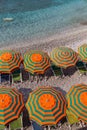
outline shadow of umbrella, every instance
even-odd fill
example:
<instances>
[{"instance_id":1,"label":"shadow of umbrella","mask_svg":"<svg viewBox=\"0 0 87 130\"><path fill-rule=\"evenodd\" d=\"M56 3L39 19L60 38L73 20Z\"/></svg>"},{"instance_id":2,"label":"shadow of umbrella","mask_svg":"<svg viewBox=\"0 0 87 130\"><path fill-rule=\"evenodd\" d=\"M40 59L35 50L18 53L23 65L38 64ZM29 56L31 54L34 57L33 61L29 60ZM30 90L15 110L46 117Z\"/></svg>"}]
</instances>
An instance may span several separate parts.
<instances>
[{"instance_id":1,"label":"shadow of umbrella","mask_svg":"<svg viewBox=\"0 0 87 130\"><path fill-rule=\"evenodd\" d=\"M23 114L23 124L24 128L29 127L31 125L28 112L26 109L24 109ZM19 91L23 94L24 98L24 100L25 104L27 100L30 93L31 91L32 93L32 89L28 88L20 88Z\"/></svg>"},{"instance_id":2,"label":"shadow of umbrella","mask_svg":"<svg viewBox=\"0 0 87 130\"><path fill-rule=\"evenodd\" d=\"M34 130L44 130L44 128L43 128L35 122L33 121L32 120L32 125Z\"/></svg>"},{"instance_id":3,"label":"shadow of umbrella","mask_svg":"<svg viewBox=\"0 0 87 130\"><path fill-rule=\"evenodd\" d=\"M30 88L20 88L19 91L23 94L24 100L24 102L25 104L28 98L31 91L32 93L32 89Z\"/></svg>"},{"instance_id":4,"label":"shadow of umbrella","mask_svg":"<svg viewBox=\"0 0 87 130\"><path fill-rule=\"evenodd\" d=\"M80 128L76 130L87 130L87 127L83 127L85 128Z\"/></svg>"},{"instance_id":5,"label":"shadow of umbrella","mask_svg":"<svg viewBox=\"0 0 87 130\"><path fill-rule=\"evenodd\" d=\"M63 72L65 76L72 76L76 71L77 70L75 66L71 67L68 68L64 69L63 68Z\"/></svg>"},{"instance_id":6,"label":"shadow of umbrella","mask_svg":"<svg viewBox=\"0 0 87 130\"><path fill-rule=\"evenodd\" d=\"M66 91L62 89L59 87L54 87L53 85L53 88L57 90L58 91L59 91L65 96L66 95Z\"/></svg>"}]
</instances>

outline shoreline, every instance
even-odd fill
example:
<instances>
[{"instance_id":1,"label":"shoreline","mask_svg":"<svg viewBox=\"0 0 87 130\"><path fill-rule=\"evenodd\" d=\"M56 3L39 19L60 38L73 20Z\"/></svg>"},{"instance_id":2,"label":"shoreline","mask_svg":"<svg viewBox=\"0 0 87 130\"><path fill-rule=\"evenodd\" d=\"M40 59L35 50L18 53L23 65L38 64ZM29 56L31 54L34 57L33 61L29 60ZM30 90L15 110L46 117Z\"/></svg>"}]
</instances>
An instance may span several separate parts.
<instances>
[{"instance_id":1,"label":"shoreline","mask_svg":"<svg viewBox=\"0 0 87 130\"><path fill-rule=\"evenodd\" d=\"M32 42L28 40L22 41L23 42L12 43L12 45L8 45L10 44L6 45L0 46L0 50L3 49L13 49L20 50L21 48L22 52L24 48L24 50L37 49L38 49L46 51L48 51L48 54L50 50L55 47L60 46L66 46L70 47L76 51L78 46L79 46L84 43L87 43L87 27L85 24L84 26L80 25L80 26L72 28L66 29L68 30L63 30L60 32L54 35L47 37L43 39L38 39L38 40L36 39L32 40Z\"/></svg>"}]
</instances>

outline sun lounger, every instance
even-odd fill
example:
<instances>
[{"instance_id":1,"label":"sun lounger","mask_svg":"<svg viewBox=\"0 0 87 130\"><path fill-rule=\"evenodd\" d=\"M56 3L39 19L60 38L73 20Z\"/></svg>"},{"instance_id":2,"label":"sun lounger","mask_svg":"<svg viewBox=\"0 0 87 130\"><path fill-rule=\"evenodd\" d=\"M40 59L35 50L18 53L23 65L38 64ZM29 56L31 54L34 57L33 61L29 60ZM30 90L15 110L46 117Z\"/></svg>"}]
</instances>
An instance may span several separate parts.
<instances>
[{"instance_id":1,"label":"sun lounger","mask_svg":"<svg viewBox=\"0 0 87 130\"><path fill-rule=\"evenodd\" d=\"M67 119L70 124L71 125L75 123L79 122L78 117L77 117L74 115L68 110L66 110L67 115Z\"/></svg>"},{"instance_id":2,"label":"sun lounger","mask_svg":"<svg viewBox=\"0 0 87 130\"><path fill-rule=\"evenodd\" d=\"M6 130L6 126L4 125L0 125L0 130Z\"/></svg>"},{"instance_id":3,"label":"sun lounger","mask_svg":"<svg viewBox=\"0 0 87 130\"><path fill-rule=\"evenodd\" d=\"M22 74L20 70L20 69L16 70L12 73L12 83L20 81L21 83L22 81Z\"/></svg>"},{"instance_id":4,"label":"sun lounger","mask_svg":"<svg viewBox=\"0 0 87 130\"><path fill-rule=\"evenodd\" d=\"M87 76L87 70L86 63L82 62L83 61L79 61L76 63L76 67L80 74L81 75L82 75L86 74Z\"/></svg>"},{"instance_id":5,"label":"sun lounger","mask_svg":"<svg viewBox=\"0 0 87 130\"><path fill-rule=\"evenodd\" d=\"M19 118L13 121L9 124L9 130L14 130L19 129L23 130L23 120L22 122L23 115L21 114Z\"/></svg>"},{"instance_id":6,"label":"sun lounger","mask_svg":"<svg viewBox=\"0 0 87 130\"><path fill-rule=\"evenodd\" d=\"M52 63L51 68L54 75L55 76L57 76L62 77L63 75L62 68L58 67Z\"/></svg>"},{"instance_id":7,"label":"sun lounger","mask_svg":"<svg viewBox=\"0 0 87 130\"><path fill-rule=\"evenodd\" d=\"M72 125L79 122L78 117L77 117L68 110L66 110L67 117L66 115L66 117L69 124L69 129L71 129L71 125Z\"/></svg>"}]
</instances>

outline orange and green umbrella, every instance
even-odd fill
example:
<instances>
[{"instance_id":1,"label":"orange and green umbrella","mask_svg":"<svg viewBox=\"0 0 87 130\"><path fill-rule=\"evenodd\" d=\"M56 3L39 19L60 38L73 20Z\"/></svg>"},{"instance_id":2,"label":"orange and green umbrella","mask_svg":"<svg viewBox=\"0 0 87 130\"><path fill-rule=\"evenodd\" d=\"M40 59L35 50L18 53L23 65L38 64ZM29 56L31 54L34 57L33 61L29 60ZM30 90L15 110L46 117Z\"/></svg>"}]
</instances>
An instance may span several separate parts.
<instances>
[{"instance_id":1,"label":"orange and green umbrella","mask_svg":"<svg viewBox=\"0 0 87 130\"><path fill-rule=\"evenodd\" d=\"M78 119L83 121L87 123L87 85L83 84L80 84L72 86L68 93L67 92L67 96L66 94L68 104L67 109L73 114L78 117Z\"/></svg>"},{"instance_id":2,"label":"orange and green umbrella","mask_svg":"<svg viewBox=\"0 0 87 130\"><path fill-rule=\"evenodd\" d=\"M80 58L83 62L87 62L87 44L85 44L81 45L78 49L78 53Z\"/></svg>"},{"instance_id":3,"label":"orange and green umbrella","mask_svg":"<svg viewBox=\"0 0 87 130\"><path fill-rule=\"evenodd\" d=\"M30 119L36 122L40 125L54 125L58 123L62 118L66 116L66 101L63 95L62 94L62 93L51 87L42 87L44 86L40 87L35 90L29 94L29 97L26 104L26 107L29 113Z\"/></svg>"},{"instance_id":4,"label":"orange and green umbrella","mask_svg":"<svg viewBox=\"0 0 87 130\"><path fill-rule=\"evenodd\" d=\"M70 48L66 47L59 47L54 49L53 49L50 56L51 58L51 59L55 65L60 67L65 68L72 66L74 66L78 60L78 56L77 53Z\"/></svg>"},{"instance_id":5,"label":"orange and green umbrella","mask_svg":"<svg viewBox=\"0 0 87 130\"><path fill-rule=\"evenodd\" d=\"M2 50L4 51L0 51L0 73L10 73L14 70L19 68L22 61L22 57L21 57L20 53L16 52L12 50Z\"/></svg>"},{"instance_id":6,"label":"orange and green umbrella","mask_svg":"<svg viewBox=\"0 0 87 130\"><path fill-rule=\"evenodd\" d=\"M15 119L17 119L22 111L24 107L24 104L22 94L15 89L14 88L0 87L0 123L1 125L5 125L14 120Z\"/></svg>"},{"instance_id":7,"label":"orange and green umbrella","mask_svg":"<svg viewBox=\"0 0 87 130\"><path fill-rule=\"evenodd\" d=\"M50 67L50 59L47 54L47 53L40 51L36 50L32 50L30 51L25 53L24 58L24 66L25 70L33 74L35 73L40 74L44 74L46 70Z\"/></svg>"}]
</instances>

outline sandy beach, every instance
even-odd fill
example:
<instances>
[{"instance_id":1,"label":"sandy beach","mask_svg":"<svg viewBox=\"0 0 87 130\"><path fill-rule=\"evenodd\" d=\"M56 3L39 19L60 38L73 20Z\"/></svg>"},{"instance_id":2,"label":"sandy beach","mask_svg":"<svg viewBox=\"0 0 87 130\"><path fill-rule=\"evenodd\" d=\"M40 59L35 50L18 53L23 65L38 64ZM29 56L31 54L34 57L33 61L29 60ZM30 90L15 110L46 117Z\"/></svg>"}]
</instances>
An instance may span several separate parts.
<instances>
[{"instance_id":1,"label":"sandy beach","mask_svg":"<svg viewBox=\"0 0 87 130\"><path fill-rule=\"evenodd\" d=\"M78 24L75 26L70 26L60 30L59 33L48 36L42 39L32 39L32 41L27 40L21 41L20 42L16 41L15 44L13 41L12 44L0 45L0 49L14 49L18 50L23 51L34 49L38 49L46 51L49 53L50 53L50 52L54 47L61 46L66 46L70 47L76 51L77 51L78 47L79 46L84 43L87 43L87 25Z\"/></svg>"},{"instance_id":2,"label":"sandy beach","mask_svg":"<svg viewBox=\"0 0 87 130\"><path fill-rule=\"evenodd\" d=\"M43 40L43 41L39 39L33 42L27 41L23 41L22 43L18 43L2 47L0 47L0 49L15 49L21 52L22 54L31 49L39 49L48 52L49 55L51 51L54 47L62 46L66 46L71 48L76 51L78 51L78 46L82 45L83 43L87 43L87 26L85 25L81 25L75 28L71 28L60 32L60 34L57 34L54 36L49 37ZM87 79L86 75L82 75L81 77L78 71L74 71L76 72L69 76L65 76L64 78L62 78L54 76L50 76L46 81L44 77L43 80L39 81L40 82L35 81L35 80L31 82L31 80L27 80L22 83L15 83L11 86L17 88L23 93L24 97L24 98L25 103L27 99L30 92L36 88L36 87L41 86L53 86L55 89L55 87L59 90L63 92L64 95L66 95L66 94L72 85L77 84L78 84L82 83L87 84ZM63 130L67 129L69 129L66 121L61 127L62 128L57 128L53 130ZM28 121L24 124L24 126L25 130L31 130L31 127ZM76 130L82 127L74 125L72 126L72 130ZM27 114L24 114L24 120L27 120ZM52 127L52 130L54 129Z\"/></svg>"}]
</instances>

